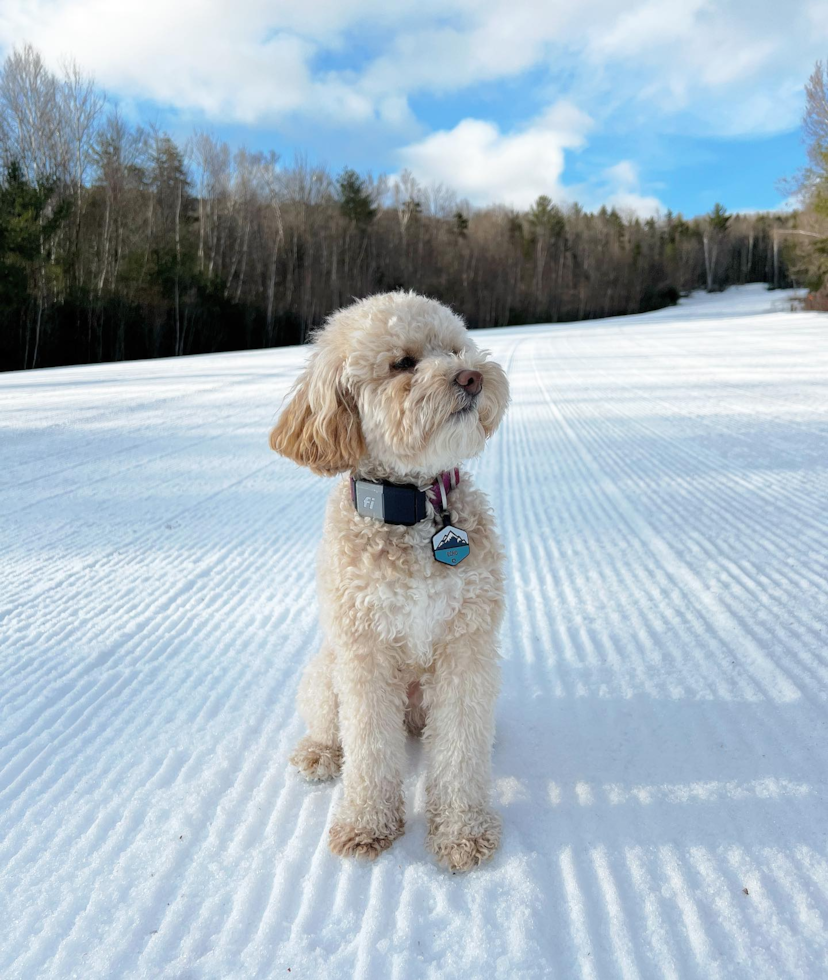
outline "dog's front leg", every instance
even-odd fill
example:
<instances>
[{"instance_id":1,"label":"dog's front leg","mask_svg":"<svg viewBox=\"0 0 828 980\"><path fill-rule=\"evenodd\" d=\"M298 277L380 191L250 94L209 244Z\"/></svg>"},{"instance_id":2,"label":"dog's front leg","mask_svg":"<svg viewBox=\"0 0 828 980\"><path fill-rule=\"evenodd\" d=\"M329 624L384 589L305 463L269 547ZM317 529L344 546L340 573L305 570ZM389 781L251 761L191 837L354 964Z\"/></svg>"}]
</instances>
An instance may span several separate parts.
<instances>
[{"instance_id":1,"label":"dog's front leg","mask_svg":"<svg viewBox=\"0 0 828 980\"><path fill-rule=\"evenodd\" d=\"M491 755L494 730L494 710L499 681L497 656L492 636L478 634L459 637L435 650L435 669L423 685L427 719L424 737L429 755L429 771L427 789L428 846L442 864L453 870L469 870L492 856L499 844L501 821L490 805Z\"/></svg>"},{"instance_id":2,"label":"dog's front leg","mask_svg":"<svg viewBox=\"0 0 828 980\"><path fill-rule=\"evenodd\" d=\"M393 660L384 650L381 641L366 638L358 642L340 646L337 653L336 686L339 699L340 731L344 755L343 772L343 798L330 831L330 848L335 854L373 859L404 832L404 809L402 793L402 771L405 754L405 731L403 722L407 691Z\"/></svg>"}]
</instances>

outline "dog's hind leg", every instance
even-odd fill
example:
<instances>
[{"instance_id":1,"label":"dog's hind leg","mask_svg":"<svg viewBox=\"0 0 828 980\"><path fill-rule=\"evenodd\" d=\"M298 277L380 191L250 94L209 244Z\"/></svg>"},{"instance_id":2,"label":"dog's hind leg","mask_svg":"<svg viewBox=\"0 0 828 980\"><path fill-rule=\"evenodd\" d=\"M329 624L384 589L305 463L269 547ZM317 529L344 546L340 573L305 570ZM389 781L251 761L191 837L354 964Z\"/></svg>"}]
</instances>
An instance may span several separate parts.
<instances>
[{"instance_id":1,"label":"dog's hind leg","mask_svg":"<svg viewBox=\"0 0 828 980\"><path fill-rule=\"evenodd\" d=\"M305 778L312 781L324 781L335 777L340 774L342 763L342 749L339 731L338 704L332 681L333 665L333 653L328 644L324 643L319 653L306 668L300 683L297 700L299 711L308 728L308 734L300 740L290 758L291 764L298 768Z\"/></svg>"}]
</instances>

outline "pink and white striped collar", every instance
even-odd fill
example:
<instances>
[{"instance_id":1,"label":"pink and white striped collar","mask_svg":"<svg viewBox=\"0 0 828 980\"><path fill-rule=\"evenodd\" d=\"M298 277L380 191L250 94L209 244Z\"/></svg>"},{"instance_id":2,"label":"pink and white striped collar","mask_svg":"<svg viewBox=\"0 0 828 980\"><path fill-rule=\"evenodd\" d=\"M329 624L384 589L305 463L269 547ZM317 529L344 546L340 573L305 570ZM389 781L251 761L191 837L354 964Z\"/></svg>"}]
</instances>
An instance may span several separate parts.
<instances>
[{"instance_id":1,"label":"pink and white striped collar","mask_svg":"<svg viewBox=\"0 0 828 980\"><path fill-rule=\"evenodd\" d=\"M458 467L451 470L442 472L428 489L429 497L434 507L440 512L448 511L447 494L458 486L460 479L460 472Z\"/></svg>"}]
</instances>

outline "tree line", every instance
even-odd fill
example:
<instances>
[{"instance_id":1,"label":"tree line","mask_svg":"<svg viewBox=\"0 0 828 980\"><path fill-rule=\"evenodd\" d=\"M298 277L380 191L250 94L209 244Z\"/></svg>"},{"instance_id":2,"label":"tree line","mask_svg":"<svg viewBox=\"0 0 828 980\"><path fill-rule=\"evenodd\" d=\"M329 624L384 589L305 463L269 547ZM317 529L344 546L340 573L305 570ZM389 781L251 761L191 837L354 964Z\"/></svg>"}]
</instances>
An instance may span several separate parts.
<instances>
[{"instance_id":1,"label":"tree line","mask_svg":"<svg viewBox=\"0 0 828 980\"><path fill-rule=\"evenodd\" d=\"M276 154L237 149L203 131L180 144L156 127L129 125L89 78L71 64L59 75L48 70L37 51L28 46L11 52L0 69L0 368L13 369L298 344L335 308L378 290L413 289L451 304L473 328L598 317L657 309L695 288L714 290L753 280L788 285L790 275L777 233L794 225L794 217L772 214L731 215L718 203L709 214L689 219L670 213L645 220L606 206L590 213L575 204L562 207L543 195L525 212L501 206L474 208L443 186L423 186L410 174L374 177L346 169L337 175L300 157L286 165Z\"/></svg>"}]
</instances>

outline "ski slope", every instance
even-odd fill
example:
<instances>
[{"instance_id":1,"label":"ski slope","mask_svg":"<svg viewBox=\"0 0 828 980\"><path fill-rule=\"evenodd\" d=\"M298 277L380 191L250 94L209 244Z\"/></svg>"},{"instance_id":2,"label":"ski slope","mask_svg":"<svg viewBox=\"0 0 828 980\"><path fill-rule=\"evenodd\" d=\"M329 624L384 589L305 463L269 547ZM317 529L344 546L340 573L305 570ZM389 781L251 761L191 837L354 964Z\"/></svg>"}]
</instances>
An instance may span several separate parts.
<instances>
[{"instance_id":1,"label":"ski slope","mask_svg":"<svg viewBox=\"0 0 828 980\"><path fill-rule=\"evenodd\" d=\"M407 834L372 866L340 861L327 851L326 834L340 786L307 786L285 763L302 727L293 707L301 667L319 644L312 555L330 485L269 452L266 435L305 352L288 349L0 375L0 977L165 980L492 978L823 978L828 970L828 316L788 312L787 296L752 285L648 315L480 334L510 374L514 400L505 424L474 469L495 504L509 559L510 587L494 764L496 802L505 820L503 847L491 864L465 877L439 870L424 849L424 753L410 743Z\"/></svg>"}]
</instances>

